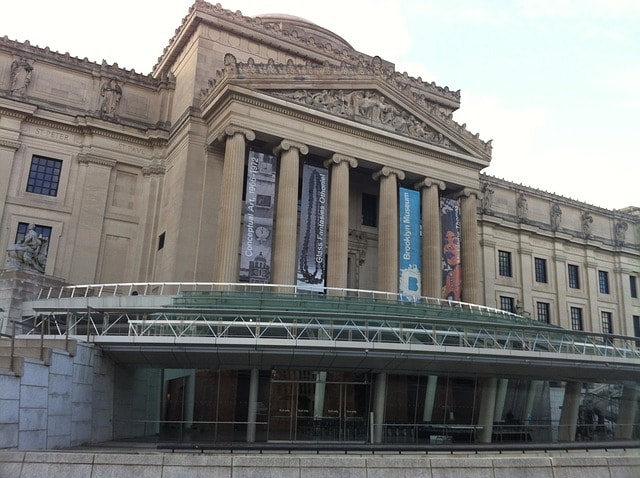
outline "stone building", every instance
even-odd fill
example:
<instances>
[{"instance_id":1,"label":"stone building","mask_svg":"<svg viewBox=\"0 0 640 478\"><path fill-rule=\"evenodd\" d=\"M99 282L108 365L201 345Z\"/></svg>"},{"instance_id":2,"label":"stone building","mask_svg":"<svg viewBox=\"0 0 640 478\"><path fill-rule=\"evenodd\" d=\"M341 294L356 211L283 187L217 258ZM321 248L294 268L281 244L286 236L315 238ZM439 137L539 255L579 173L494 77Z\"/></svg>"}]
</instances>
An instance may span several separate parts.
<instances>
[{"instance_id":1,"label":"stone building","mask_svg":"<svg viewBox=\"0 0 640 478\"><path fill-rule=\"evenodd\" d=\"M303 19L284 15L246 16L197 0L148 76L0 37L0 250L5 251L2 284L3 332L10 332L10 321L36 317L61 315L61 303L33 302L40 287L127 283L108 290L127 291L118 310L167 306L154 291L168 283L209 283L212 295L225 284L269 282L279 294L313 290L324 297L379 296L424 301L426 297L480 310L507 313L497 322L576 332L571 338L601 355L600 344L625 351L610 361L619 372L606 374L608 355L583 373L564 362L548 374L522 368L533 356L493 363L428 354L411 362L359 349L367 358L348 366L353 350L331 361L300 359L265 343L264 358L242 360L237 350L216 345L215 357L186 348L175 362L158 351L157 361L99 338L90 342L111 361L113 438L160 433L174 421L196 430L195 423L243 423L242 440L314 439L369 440L420 440L414 415L420 410L420 425L438 423L427 435L427 441L449 437L445 421L470 427L472 440L495 441L497 427L506 420L509 402L521 421L530 421L535 398L543 395L547 410L538 440L573 439L585 399L631 402L622 422L617 411L606 415L607 423L622 423L618 437L633 437L640 360L633 337L640 337L640 215L637 207L611 211L483 174L491 159L491 144L453 120L452 113L460 107L460 93L396 71L392 62L356 51L342 37ZM406 331L391 332L404 342L398 354L413 350ZM573 416L552 412L554 398L563 401ZM134 396L149 404L145 412L127 405ZM66 314L87 309L87 302L66 304ZM220 387L226 387L236 400L217 400ZM105 286L86 286L98 301ZM409 226L422 225L416 239ZM148 422L144 432L130 424ZM473 406L461 403L474 396Z\"/></svg>"}]
</instances>

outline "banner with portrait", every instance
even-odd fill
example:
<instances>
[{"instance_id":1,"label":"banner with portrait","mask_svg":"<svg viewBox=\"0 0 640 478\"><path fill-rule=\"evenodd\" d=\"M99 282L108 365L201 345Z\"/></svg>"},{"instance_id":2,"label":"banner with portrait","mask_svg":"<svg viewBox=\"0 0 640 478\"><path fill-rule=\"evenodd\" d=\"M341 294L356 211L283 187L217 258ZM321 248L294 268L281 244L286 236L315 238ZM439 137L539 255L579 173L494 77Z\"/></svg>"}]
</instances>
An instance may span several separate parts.
<instances>
[{"instance_id":1,"label":"banner with portrait","mask_svg":"<svg viewBox=\"0 0 640 478\"><path fill-rule=\"evenodd\" d=\"M321 292L325 286L326 269L325 265L326 247L326 227L328 207L328 173L326 169L305 164L303 169L301 207L300 214L300 225L298 251L297 286L304 289Z\"/></svg>"},{"instance_id":2,"label":"banner with portrait","mask_svg":"<svg viewBox=\"0 0 640 478\"><path fill-rule=\"evenodd\" d=\"M244 214L239 282L262 283L271 283L271 267L273 232L276 176L277 172L277 157L272 155L251 150L248 157Z\"/></svg>"},{"instance_id":3,"label":"banner with portrait","mask_svg":"<svg viewBox=\"0 0 640 478\"><path fill-rule=\"evenodd\" d=\"M460 206L459 201L446 198L440 198L440 208L442 239L442 297L451 300L460 301L462 296L462 277L460 243Z\"/></svg>"},{"instance_id":4,"label":"banner with portrait","mask_svg":"<svg viewBox=\"0 0 640 478\"><path fill-rule=\"evenodd\" d=\"M399 187L399 281L398 290L403 298L416 297L421 296L421 264L420 193L415 190Z\"/></svg>"}]
</instances>

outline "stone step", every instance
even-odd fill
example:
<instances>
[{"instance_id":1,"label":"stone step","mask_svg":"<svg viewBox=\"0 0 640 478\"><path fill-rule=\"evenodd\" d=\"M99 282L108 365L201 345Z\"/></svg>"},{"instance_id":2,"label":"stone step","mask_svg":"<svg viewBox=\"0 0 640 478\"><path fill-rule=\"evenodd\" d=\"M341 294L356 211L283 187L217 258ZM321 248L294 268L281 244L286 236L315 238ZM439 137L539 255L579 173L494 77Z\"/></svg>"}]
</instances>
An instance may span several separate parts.
<instances>
[{"instance_id":1,"label":"stone step","mask_svg":"<svg viewBox=\"0 0 640 478\"><path fill-rule=\"evenodd\" d=\"M43 347L43 348L31 346L27 347L21 347L19 346L14 348L14 356L19 357L28 357L43 361L45 365L49 366L51 364L52 348L48 347ZM0 357L10 357L11 353L11 348L3 343L0 349Z\"/></svg>"},{"instance_id":2,"label":"stone step","mask_svg":"<svg viewBox=\"0 0 640 478\"><path fill-rule=\"evenodd\" d=\"M12 365L10 356L0 356L0 371L5 371L13 373L17 376L22 376L24 368L24 358L18 356L14 357L13 362L13 367Z\"/></svg>"},{"instance_id":3,"label":"stone step","mask_svg":"<svg viewBox=\"0 0 640 478\"><path fill-rule=\"evenodd\" d=\"M43 346L53 349L62 350L66 350L71 356L75 356L76 353L77 343L75 339L69 339L67 343L65 342L65 338L45 338L42 342ZM39 349L41 345L41 338L36 336L26 338L25 336L20 336L14 339L14 345L16 349L25 347L27 348L36 347ZM0 340L0 347L10 347L11 339L6 339Z\"/></svg>"}]
</instances>

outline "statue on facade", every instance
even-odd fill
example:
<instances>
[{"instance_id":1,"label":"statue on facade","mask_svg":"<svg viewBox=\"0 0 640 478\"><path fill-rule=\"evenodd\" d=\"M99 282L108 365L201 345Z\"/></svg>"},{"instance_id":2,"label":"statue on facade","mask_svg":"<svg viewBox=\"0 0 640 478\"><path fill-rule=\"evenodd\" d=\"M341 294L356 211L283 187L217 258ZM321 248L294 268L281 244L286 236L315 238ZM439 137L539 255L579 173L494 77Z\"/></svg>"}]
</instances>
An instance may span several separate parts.
<instances>
[{"instance_id":1,"label":"statue on facade","mask_svg":"<svg viewBox=\"0 0 640 478\"><path fill-rule=\"evenodd\" d=\"M33 67L25 58L19 58L21 59L14 60L11 66L11 94L23 97L26 92L27 86L30 84Z\"/></svg>"},{"instance_id":2,"label":"statue on facade","mask_svg":"<svg viewBox=\"0 0 640 478\"><path fill-rule=\"evenodd\" d=\"M528 212L528 205L527 200L523 193L519 193L516 203L517 209L517 215L520 220L525 220L527 216Z\"/></svg>"},{"instance_id":3,"label":"statue on facade","mask_svg":"<svg viewBox=\"0 0 640 478\"><path fill-rule=\"evenodd\" d=\"M488 183L484 183L482 187L482 211L485 213L491 210L493 203L493 198L495 191Z\"/></svg>"},{"instance_id":4,"label":"statue on facade","mask_svg":"<svg viewBox=\"0 0 640 478\"><path fill-rule=\"evenodd\" d=\"M35 270L44 274L47 260L47 238L37 234L34 224L29 224L23 240L8 247L5 268L22 268Z\"/></svg>"},{"instance_id":5,"label":"statue on facade","mask_svg":"<svg viewBox=\"0 0 640 478\"><path fill-rule=\"evenodd\" d=\"M621 221L617 221L614 226L614 230L615 240L618 245L623 245L625 241L626 233L628 226L627 222Z\"/></svg>"},{"instance_id":6,"label":"statue on facade","mask_svg":"<svg viewBox=\"0 0 640 478\"><path fill-rule=\"evenodd\" d=\"M110 117L115 117L115 112L122 95L122 91L121 87L113 77L103 84L101 91L101 95L103 99L100 112L103 116Z\"/></svg>"},{"instance_id":7,"label":"statue on facade","mask_svg":"<svg viewBox=\"0 0 640 478\"><path fill-rule=\"evenodd\" d=\"M561 221L562 215L562 211L559 204L557 203L553 203L551 209L551 227L553 231L557 231L559 229Z\"/></svg>"},{"instance_id":8,"label":"statue on facade","mask_svg":"<svg viewBox=\"0 0 640 478\"><path fill-rule=\"evenodd\" d=\"M583 212L581 216L582 225L582 229L585 236L588 239L591 235L593 219L592 215L588 212Z\"/></svg>"}]
</instances>

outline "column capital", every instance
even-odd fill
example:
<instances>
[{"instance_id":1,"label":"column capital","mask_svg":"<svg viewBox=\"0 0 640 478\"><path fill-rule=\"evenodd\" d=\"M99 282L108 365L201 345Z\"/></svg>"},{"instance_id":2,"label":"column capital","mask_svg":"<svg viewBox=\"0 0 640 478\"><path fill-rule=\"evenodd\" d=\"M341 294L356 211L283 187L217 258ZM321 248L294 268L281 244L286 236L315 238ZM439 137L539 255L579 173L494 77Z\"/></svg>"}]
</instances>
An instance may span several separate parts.
<instances>
[{"instance_id":1,"label":"column capital","mask_svg":"<svg viewBox=\"0 0 640 478\"><path fill-rule=\"evenodd\" d=\"M441 181L430 178L425 178L418 182L414 184L414 189L419 190L425 188L429 188L435 185L439 190L443 191L446 187L445 182Z\"/></svg>"},{"instance_id":2,"label":"column capital","mask_svg":"<svg viewBox=\"0 0 640 478\"><path fill-rule=\"evenodd\" d=\"M218 135L218 141L222 142L228 137L232 137L238 134L242 134L247 141L253 141L255 138L255 133L251 130L234 125L229 125L225 127L223 132Z\"/></svg>"},{"instance_id":3,"label":"column capital","mask_svg":"<svg viewBox=\"0 0 640 478\"><path fill-rule=\"evenodd\" d=\"M345 155L338 153L334 153L331 158L324 161L323 165L328 168L334 164L338 165L342 162L347 162L351 168L356 168L358 165L358 160L350 156Z\"/></svg>"},{"instance_id":4,"label":"column capital","mask_svg":"<svg viewBox=\"0 0 640 478\"><path fill-rule=\"evenodd\" d=\"M477 190L469 188L465 188L461 191L460 191L454 195L455 200L456 199L461 198L470 198L471 196L475 196L477 200L481 198L481 192Z\"/></svg>"},{"instance_id":5,"label":"column capital","mask_svg":"<svg viewBox=\"0 0 640 478\"><path fill-rule=\"evenodd\" d=\"M0 138L0 148L4 148L16 151L18 150L21 144L20 142L7 139L4 139Z\"/></svg>"},{"instance_id":6,"label":"column capital","mask_svg":"<svg viewBox=\"0 0 640 478\"><path fill-rule=\"evenodd\" d=\"M80 153L78 156L78 162L85 165L94 164L107 167L113 169L116 165L118 161L90 154Z\"/></svg>"},{"instance_id":7,"label":"column capital","mask_svg":"<svg viewBox=\"0 0 640 478\"><path fill-rule=\"evenodd\" d=\"M372 177L374 180L378 180L381 176L388 177L392 175L396 175L399 180L403 180L405 177L405 173L401 170L384 166L378 171L373 174Z\"/></svg>"},{"instance_id":8,"label":"column capital","mask_svg":"<svg viewBox=\"0 0 640 478\"><path fill-rule=\"evenodd\" d=\"M293 148L297 149L301 155L306 155L309 151L308 146L304 144L285 139L281 141L280 145L276 146L273 150L274 155L279 155L283 151L287 151Z\"/></svg>"}]
</instances>

